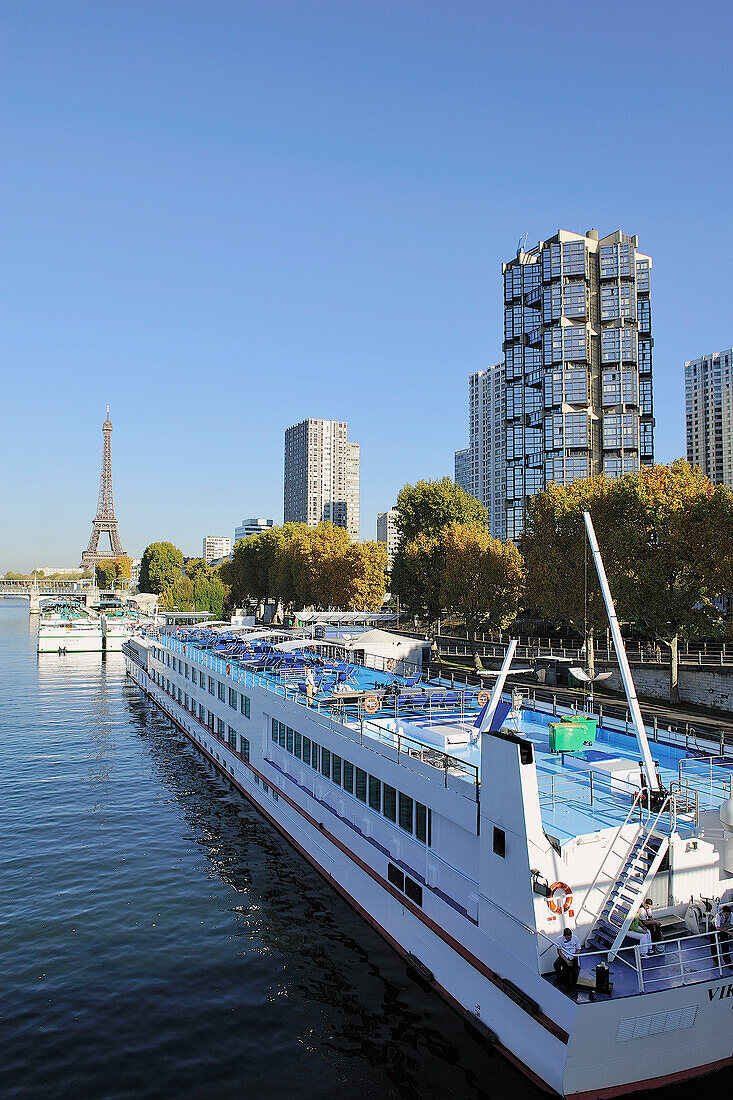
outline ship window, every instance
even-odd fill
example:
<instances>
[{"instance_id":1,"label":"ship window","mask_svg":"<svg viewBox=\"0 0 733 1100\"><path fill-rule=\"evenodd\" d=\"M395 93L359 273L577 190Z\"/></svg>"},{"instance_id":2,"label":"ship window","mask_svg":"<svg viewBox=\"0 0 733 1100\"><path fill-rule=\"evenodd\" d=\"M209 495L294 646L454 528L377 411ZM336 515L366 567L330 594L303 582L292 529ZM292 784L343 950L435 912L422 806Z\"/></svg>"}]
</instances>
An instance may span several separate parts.
<instances>
[{"instance_id":1,"label":"ship window","mask_svg":"<svg viewBox=\"0 0 733 1100\"><path fill-rule=\"evenodd\" d=\"M241 746L240 750L242 755L246 761L249 761L250 755L250 743L248 739L241 737Z\"/></svg>"},{"instance_id":2,"label":"ship window","mask_svg":"<svg viewBox=\"0 0 733 1100\"><path fill-rule=\"evenodd\" d=\"M277 743L278 737L278 722L274 717L271 721L271 738L273 742Z\"/></svg>"},{"instance_id":3,"label":"ship window","mask_svg":"<svg viewBox=\"0 0 733 1100\"><path fill-rule=\"evenodd\" d=\"M188 694L184 694L184 706L187 711L189 708L189 698Z\"/></svg>"},{"instance_id":4,"label":"ship window","mask_svg":"<svg viewBox=\"0 0 733 1100\"><path fill-rule=\"evenodd\" d=\"M189 677L189 667L188 663L184 663L184 678L188 679Z\"/></svg>"},{"instance_id":5,"label":"ship window","mask_svg":"<svg viewBox=\"0 0 733 1100\"><path fill-rule=\"evenodd\" d=\"M366 803L367 799L367 773L358 767L356 769L356 775L355 794L358 799Z\"/></svg>"},{"instance_id":6,"label":"ship window","mask_svg":"<svg viewBox=\"0 0 733 1100\"><path fill-rule=\"evenodd\" d=\"M301 757L302 749L302 743L301 734L297 731L295 731L294 736L294 755L299 758Z\"/></svg>"},{"instance_id":7,"label":"ship window","mask_svg":"<svg viewBox=\"0 0 733 1100\"><path fill-rule=\"evenodd\" d=\"M205 688L206 686L206 677L204 673L200 671L199 676L200 687Z\"/></svg>"},{"instance_id":8,"label":"ship window","mask_svg":"<svg viewBox=\"0 0 733 1100\"><path fill-rule=\"evenodd\" d=\"M368 780L368 796L370 808L378 812L381 810L381 781L377 778L369 775Z\"/></svg>"},{"instance_id":9,"label":"ship window","mask_svg":"<svg viewBox=\"0 0 733 1100\"><path fill-rule=\"evenodd\" d=\"M290 727L286 727L286 750L291 753L293 752L293 731Z\"/></svg>"},{"instance_id":10,"label":"ship window","mask_svg":"<svg viewBox=\"0 0 733 1100\"><path fill-rule=\"evenodd\" d=\"M506 840L504 830L501 829L495 826L493 829L493 852L497 855L503 858L505 857Z\"/></svg>"},{"instance_id":11,"label":"ship window","mask_svg":"<svg viewBox=\"0 0 733 1100\"><path fill-rule=\"evenodd\" d=\"M399 890L404 891L405 883L405 878L404 873L391 863L388 863L388 879L391 884L399 889Z\"/></svg>"},{"instance_id":12,"label":"ship window","mask_svg":"<svg viewBox=\"0 0 733 1100\"><path fill-rule=\"evenodd\" d=\"M413 799L399 791L399 826L411 834L413 830Z\"/></svg>"},{"instance_id":13,"label":"ship window","mask_svg":"<svg viewBox=\"0 0 733 1100\"><path fill-rule=\"evenodd\" d=\"M167 665L169 668L171 664L171 660L170 653L168 653L166 655L167 661Z\"/></svg>"},{"instance_id":14,"label":"ship window","mask_svg":"<svg viewBox=\"0 0 733 1100\"><path fill-rule=\"evenodd\" d=\"M234 749L236 749L236 731L233 727L229 726L228 729L228 741L230 746Z\"/></svg>"},{"instance_id":15,"label":"ship window","mask_svg":"<svg viewBox=\"0 0 733 1100\"><path fill-rule=\"evenodd\" d=\"M223 682L218 682L218 697L220 701L225 701L225 686Z\"/></svg>"},{"instance_id":16,"label":"ship window","mask_svg":"<svg viewBox=\"0 0 733 1100\"><path fill-rule=\"evenodd\" d=\"M422 886L410 878L405 875L405 880L404 891L408 898L418 905L422 907Z\"/></svg>"},{"instance_id":17,"label":"ship window","mask_svg":"<svg viewBox=\"0 0 733 1100\"><path fill-rule=\"evenodd\" d=\"M330 779L331 771L331 757L330 750L322 747L321 754L321 772L326 778Z\"/></svg>"},{"instance_id":18,"label":"ship window","mask_svg":"<svg viewBox=\"0 0 733 1100\"><path fill-rule=\"evenodd\" d=\"M311 742L309 738L303 735L302 742L302 759L305 764L310 765L311 759Z\"/></svg>"},{"instance_id":19,"label":"ship window","mask_svg":"<svg viewBox=\"0 0 733 1100\"><path fill-rule=\"evenodd\" d=\"M212 712L207 712L207 723L212 732L214 728L214 716Z\"/></svg>"},{"instance_id":20,"label":"ship window","mask_svg":"<svg viewBox=\"0 0 733 1100\"><path fill-rule=\"evenodd\" d=\"M311 744L311 767L317 771L318 767L319 747L317 743L313 742Z\"/></svg>"},{"instance_id":21,"label":"ship window","mask_svg":"<svg viewBox=\"0 0 733 1100\"><path fill-rule=\"evenodd\" d=\"M427 814L426 807L417 801L415 808L415 833L418 840L426 843L427 837Z\"/></svg>"},{"instance_id":22,"label":"ship window","mask_svg":"<svg viewBox=\"0 0 733 1100\"><path fill-rule=\"evenodd\" d=\"M208 690L213 696L215 693L215 682L213 677L209 676L208 679Z\"/></svg>"},{"instance_id":23,"label":"ship window","mask_svg":"<svg viewBox=\"0 0 733 1100\"><path fill-rule=\"evenodd\" d=\"M333 753L331 757L332 767L332 779L335 784L341 785L342 777L342 761L341 757Z\"/></svg>"},{"instance_id":24,"label":"ship window","mask_svg":"<svg viewBox=\"0 0 733 1100\"><path fill-rule=\"evenodd\" d=\"M250 717L250 698L242 693L240 704L241 713L248 718Z\"/></svg>"},{"instance_id":25,"label":"ship window","mask_svg":"<svg viewBox=\"0 0 733 1100\"><path fill-rule=\"evenodd\" d=\"M383 802L383 815L394 823L396 820L396 789L384 783Z\"/></svg>"},{"instance_id":26,"label":"ship window","mask_svg":"<svg viewBox=\"0 0 733 1100\"><path fill-rule=\"evenodd\" d=\"M353 793L354 783L354 765L348 761L344 760L343 765L343 788L350 793Z\"/></svg>"},{"instance_id":27,"label":"ship window","mask_svg":"<svg viewBox=\"0 0 733 1100\"><path fill-rule=\"evenodd\" d=\"M225 732L226 727L224 721L218 717L217 722L217 734L223 737Z\"/></svg>"},{"instance_id":28,"label":"ship window","mask_svg":"<svg viewBox=\"0 0 733 1100\"><path fill-rule=\"evenodd\" d=\"M238 705L238 694L236 690L229 688L229 706L236 710Z\"/></svg>"},{"instance_id":29,"label":"ship window","mask_svg":"<svg viewBox=\"0 0 733 1100\"><path fill-rule=\"evenodd\" d=\"M285 734L286 728L284 722L279 722L278 727L278 743L280 747L285 747Z\"/></svg>"}]
</instances>

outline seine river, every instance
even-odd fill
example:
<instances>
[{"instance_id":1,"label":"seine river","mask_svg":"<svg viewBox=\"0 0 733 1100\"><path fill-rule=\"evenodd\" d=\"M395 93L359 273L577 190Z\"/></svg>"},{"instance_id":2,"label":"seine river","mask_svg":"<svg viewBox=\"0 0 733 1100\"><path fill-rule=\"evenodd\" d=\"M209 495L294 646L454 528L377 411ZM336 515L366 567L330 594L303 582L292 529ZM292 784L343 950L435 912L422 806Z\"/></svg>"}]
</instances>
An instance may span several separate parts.
<instances>
[{"instance_id":1,"label":"seine river","mask_svg":"<svg viewBox=\"0 0 733 1100\"><path fill-rule=\"evenodd\" d=\"M7 1098L114 1097L540 1097L502 1058L481 1047L451 1010L409 977L402 962L241 798L230 790L125 677L121 655L36 655L34 629L25 605L0 601L0 667L5 688L0 716L2 795L0 818L0 1050L0 1096Z\"/></svg>"}]
</instances>

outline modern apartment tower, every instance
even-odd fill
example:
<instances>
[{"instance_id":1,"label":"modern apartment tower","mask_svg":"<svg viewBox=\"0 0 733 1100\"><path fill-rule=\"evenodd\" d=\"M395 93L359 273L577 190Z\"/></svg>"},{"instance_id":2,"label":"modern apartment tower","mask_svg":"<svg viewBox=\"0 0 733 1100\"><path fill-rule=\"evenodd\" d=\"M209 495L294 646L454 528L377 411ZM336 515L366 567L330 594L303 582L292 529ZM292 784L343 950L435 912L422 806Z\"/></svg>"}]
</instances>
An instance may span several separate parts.
<instances>
[{"instance_id":1,"label":"modern apartment tower","mask_svg":"<svg viewBox=\"0 0 733 1100\"><path fill-rule=\"evenodd\" d=\"M202 556L208 565L212 562L231 555L232 549L232 542L231 538L224 536L216 536L210 535L204 537L202 541Z\"/></svg>"},{"instance_id":2,"label":"modern apartment tower","mask_svg":"<svg viewBox=\"0 0 733 1100\"><path fill-rule=\"evenodd\" d=\"M521 535L527 499L553 482L564 484L602 472L613 478L653 462L652 348L650 292L651 257L638 251L638 238L619 231L601 239L594 229L584 235L562 230L526 252L520 245L515 258L504 264L506 399L506 534L514 540Z\"/></svg>"},{"instance_id":3,"label":"modern apartment tower","mask_svg":"<svg viewBox=\"0 0 733 1100\"><path fill-rule=\"evenodd\" d=\"M235 527L234 543L255 534L261 534L274 527L274 519L253 517L248 519L243 519L242 524Z\"/></svg>"},{"instance_id":4,"label":"modern apartment tower","mask_svg":"<svg viewBox=\"0 0 733 1100\"><path fill-rule=\"evenodd\" d=\"M377 522L376 529L378 542L382 542L386 547L389 568L391 568L398 547L399 535L397 527L398 512L395 508L388 511L377 515Z\"/></svg>"},{"instance_id":5,"label":"modern apartment tower","mask_svg":"<svg viewBox=\"0 0 733 1100\"><path fill-rule=\"evenodd\" d=\"M455 452L454 457L454 482L467 493L472 493L471 462L471 448L467 447Z\"/></svg>"},{"instance_id":6,"label":"modern apartment tower","mask_svg":"<svg viewBox=\"0 0 733 1100\"><path fill-rule=\"evenodd\" d=\"M733 348L685 362L685 387L687 454L688 461L702 470L714 484L724 484L733 489Z\"/></svg>"},{"instance_id":7,"label":"modern apartment tower","mask_svg":"<svg viewBox=\"0 0 733 1100\"><path fill-rule=\"evenodd\" d=\"M359 480L360 458L359 444L348 441L346 422L312 419L307 419L288 429L285 434L284 522L301 522L313 526L325 520L347 529L352 539L357 541L359 533Z\"/></svg>"}]
</instances>

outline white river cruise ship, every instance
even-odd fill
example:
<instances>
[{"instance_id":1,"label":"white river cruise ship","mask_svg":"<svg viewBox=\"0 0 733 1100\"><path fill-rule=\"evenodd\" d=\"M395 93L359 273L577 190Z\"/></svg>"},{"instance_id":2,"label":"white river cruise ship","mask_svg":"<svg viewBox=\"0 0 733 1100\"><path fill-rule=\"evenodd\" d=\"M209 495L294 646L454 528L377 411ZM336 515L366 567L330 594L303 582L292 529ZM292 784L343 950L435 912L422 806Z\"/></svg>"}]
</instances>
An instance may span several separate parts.
<instances>
[{"instance_id":1,"label":"white river cruise ship","mask_svg":"<svg viewBox=\"0 0 733 1100\"><path fill-rule=\"evenodd\" d=\"M733 971L728 936L716 929L722 907L733 894L733 758L702 742L691 747L646 737L629 674L626 681L632 726L530 705L513 710L501 696L508 659L491 693L407 675L404 665L382 670L348 663L336 639L317 642L285 631L216 628L168 631L128 640L123 647L128 673L175 725L338 891L471 1025L536 1083L562 1096L611 1097L713 1071L733 1062ZM557 940L568 927L580 945L578 981L557 985ZM654 902L655 943L630 925L647 897ZM611 620L623 674L629 672L609 595Z\"/></svg>"}]
</instances>

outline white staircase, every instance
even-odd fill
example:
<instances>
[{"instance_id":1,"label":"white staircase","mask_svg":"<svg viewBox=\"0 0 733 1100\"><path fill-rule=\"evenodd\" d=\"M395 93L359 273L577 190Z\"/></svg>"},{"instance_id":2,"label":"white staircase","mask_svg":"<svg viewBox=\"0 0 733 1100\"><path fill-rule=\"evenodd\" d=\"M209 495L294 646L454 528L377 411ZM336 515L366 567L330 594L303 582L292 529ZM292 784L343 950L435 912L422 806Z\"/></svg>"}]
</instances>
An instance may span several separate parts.
<instances>
[{"instance_id":1,"label":"white staircase","mask_svg":"<svg viewBox=\"0 0 733 1100\"><path fill-rule=\"evenodd\" d=\"M608 952L609 961L613 961L643 900L669 846L669 837L656 835L653 830L659 819L659 814L651 826L643 825L629 851L626 859L585 942L585 949Z\"/></svg>"}]
</instances>

